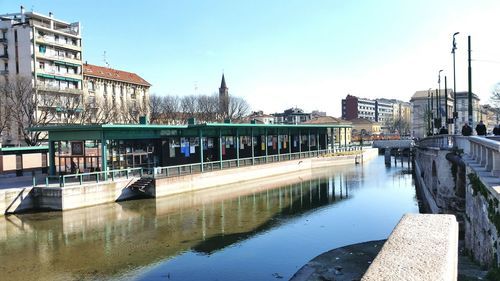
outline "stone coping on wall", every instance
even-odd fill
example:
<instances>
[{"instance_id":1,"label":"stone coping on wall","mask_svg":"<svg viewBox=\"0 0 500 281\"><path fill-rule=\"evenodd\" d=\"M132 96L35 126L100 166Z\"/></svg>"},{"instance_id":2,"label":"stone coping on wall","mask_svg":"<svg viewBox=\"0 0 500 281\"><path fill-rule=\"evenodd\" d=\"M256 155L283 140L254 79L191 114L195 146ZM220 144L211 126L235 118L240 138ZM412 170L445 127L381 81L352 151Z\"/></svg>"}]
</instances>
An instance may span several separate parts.
<instances>
[{"instance_id":1,"label":"stone coping on wall","mask_svg":"<svg viewBox=\"0 0 500 281\"><path fill-rule=\"evenodd\" d=\"M367 281L372 280L418 280L422 281L457 280L458 250L458 224L454 215L415 214L405 214L391 234L381 250L361 280Z\"/></svg>"}]
</instances>

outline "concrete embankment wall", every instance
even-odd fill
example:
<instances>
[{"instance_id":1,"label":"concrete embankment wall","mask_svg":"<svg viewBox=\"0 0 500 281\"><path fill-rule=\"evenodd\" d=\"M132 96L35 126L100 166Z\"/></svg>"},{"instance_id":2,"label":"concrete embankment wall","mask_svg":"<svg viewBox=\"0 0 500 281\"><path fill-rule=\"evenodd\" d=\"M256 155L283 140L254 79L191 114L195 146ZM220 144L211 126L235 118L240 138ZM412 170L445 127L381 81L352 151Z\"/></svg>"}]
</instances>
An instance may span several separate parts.
<instances>
[{"instance_id":1,"label":"concrete embankment wall","mask_svg":"<svg viewBox=\"0 0 500 281\"><path fill-rule=\"evenodd\" d=\"M289 161L237 168L206 173L189 175L178 177L155 179L155 185L145 191L153 197L161 197L186 192L194 191L219 186L240 183L273 176L296 173L301 171L336 165L354 164L357 156L352 155L351 156L321 157L302 159ZM363 161L367 161L372 158L378 155L377 149L367 149L363 154ZM357 157L360 162L360 156Z\"/></svg>"},{"instance_id":2,"label":"concrete embankment wall","mask_svg":"<svg viewBox=\"0 0 500 281\"><path fill-rule=\"evenodd\" d=\"M419 191L429 212L436 214L443 213L451 213L460 215L464 212L465 204L463 194L456 188L456 176L453 175L453 164L445 158L449 151L429 148L425 150L417 149L415 155L415 171L416 179L418 183Z\"/></svg>"},{"instance_id":3,"label":"concrete embankment wall","mask_svg":"<svg viewBox=\"0 0 500 281\"><path fill-rule=\"evenodd\" d=\"M487 178L487 174L474 169L474 167L468 166L466 170L467 179L466 198L465 227L465 246L473 258L482 265L487 266L500 266L500 243L499 239L500 229L500 212L499 208L500 194L500 186L492 187L483 177ZM475 174L480 174L481 178L472 175Z\"/></svg>"},{"instance_id":4,"label":"concrete embankment wall","mask_svg":"<svg viewBox=\"0 0 500 281\"><path fill-rule=\"evenodd\" d=\"M15 213L31 210L67 210L129 199L139 195L127 187L139 178L131 178L104 182L72 186L68 185L62 188L58 187L44 187L5 189L0 191L0 214ZM224 185L233 184L280 175L284 175L312 169L336 165L355 164L356 155L349 156L321 157L273 163L262 165L250 166L171 178L156 179L155 185L147 189L146 193L153 197L159 197ZM368 149L363 152L363 162L377 156L377 149ZM360 156L356 156L360 162Z\"/></svg>"},{"instance_id":5,"label":"concrete embankment wall","mask_svg":"<svg viewBox=\"0 0 500 281\"><path fill-rule=\"evenodd\" d=\"M500 241L498 241L500 228L500 214L499 209L500 193L500 186L493 185L486 180L491 178L491 174L485 171L471 159L467 156L461 156L465 163L465 169L447 160L446 156L451 151L430 148L416 150L415 165L415 172L418 190L430 212L437 214L442 213L455 214L460 224L460 231L463 232L466 248L469 253L480 265L489 267L493 265L499 265L500 255Z\"/></svg>"},{"instance_id":6,"label":"concrete embankment wall","mask_svg":"<svg viewBox=\"0 0 500 281\"><path fill-rule=\"evenodd\" d=\"M361 280L365 281L374 280L409 280L432 281L440 280L447 281L457 280L458 251L458 225L453 215L439 215L405 214L389 237L381 250L370 266Z\"/></svg>"},{"instance_id":7,"label":"concrete embankment wall","mask_svg":"<svg viewBox=\"0 0 500 281\"><path fill-rule=\"evenodd\" d=\"M57 187L37 187L8 189L0 190L0 209L3 214L14 213L18 213L30 210L67 210L123 200L136 196L136 194L126 187L139 178L128 178L130 179L117 180L113 182L105 182L74 186L67 186L63 188Z\"/></svg>"}]
</instances>

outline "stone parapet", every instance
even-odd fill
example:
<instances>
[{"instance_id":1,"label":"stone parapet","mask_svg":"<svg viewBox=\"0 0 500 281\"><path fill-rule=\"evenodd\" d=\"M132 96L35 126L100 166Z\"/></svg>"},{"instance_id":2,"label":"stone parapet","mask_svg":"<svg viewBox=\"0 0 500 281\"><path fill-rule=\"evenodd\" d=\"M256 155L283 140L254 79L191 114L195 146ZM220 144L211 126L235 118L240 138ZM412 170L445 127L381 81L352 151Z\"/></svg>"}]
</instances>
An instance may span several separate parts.
<instances>
[{"instance_id":1,"label":"stone parapet","mask_svg":"<svg viewBox=\"0 0 500 281\"><path fill-rule=\"evenodd\" d=\"M405 214L389 237L387 241L361 280L367 281L372 280L417 280L422 281L457 280L458 248L458 223L453 215L407 214Z\"/></svg>"}]
</instances>

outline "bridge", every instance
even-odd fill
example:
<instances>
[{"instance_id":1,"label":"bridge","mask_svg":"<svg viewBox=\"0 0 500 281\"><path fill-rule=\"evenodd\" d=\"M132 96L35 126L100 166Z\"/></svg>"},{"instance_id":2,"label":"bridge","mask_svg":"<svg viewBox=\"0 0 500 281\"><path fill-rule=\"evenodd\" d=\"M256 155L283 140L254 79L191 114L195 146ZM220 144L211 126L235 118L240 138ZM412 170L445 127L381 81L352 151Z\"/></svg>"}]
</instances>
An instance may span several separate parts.
<instances>
[{"instance_id":1,"label":"bridge","mask_svg":"<svg viewBox=\"0 0 500 281\"><path fill-rule=\"evenodd\" d=\"M426 207L433 213L455 214L460 226L460 232L464 234L465 246L475 260L485 267L498 267L500 259L500 245L497 241L500 233L500 137L490 137L447 135L439 135L425 138L415 143L415 172L417 185L425 202Z\"/></svg>"},{"instance_id":2,"label":"bridge","mask_svg":"<svg viewBox=\"0 0 500 281\"><path fill-rule=\"evenodd\" d=\"M372 147L376 148L380 148L401 149L410 148L414 146L414 141L412 140L377 140L373 141Z\"/></svg>"}]
</instances>

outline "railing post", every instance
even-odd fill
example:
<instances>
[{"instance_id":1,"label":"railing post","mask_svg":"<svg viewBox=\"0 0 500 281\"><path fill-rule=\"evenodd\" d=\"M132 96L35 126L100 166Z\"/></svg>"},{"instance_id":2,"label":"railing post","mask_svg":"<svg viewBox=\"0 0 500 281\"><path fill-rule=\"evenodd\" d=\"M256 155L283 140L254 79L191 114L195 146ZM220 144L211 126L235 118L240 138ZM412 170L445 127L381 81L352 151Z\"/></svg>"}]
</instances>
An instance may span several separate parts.
<instances>
[{"instance_id":1,"label":"railing post","mask_svg":"<svg viewBox=\"0 0 500 281\"><path fill-rule=\"evenodd\" d=\"M143 168L140 168L140 177L144 176L143 175Z\"/></svg>"},{"instance_id":2,"label":"railing post","mask_svg":"<svg viewBox=\"0 0 500 281\"><path fill-rule=\"evenodd\" d=\"M130 178L129 177L129 171L127 168L126 173L126 179Z\"/></svg>"},{"instance_id":3,"label":"railing post","mask_svg":"<svg viewBox=\"0 0 500 281\"><path fill-rule=\"evenodd\" d=\"M49 179L48 175L45 179L45 183L46 187L49 187Z\"/></svg>"},{"instance_id":4,"label":"railing post","mask_svg":"<svg viewBox=\"0 0 500 281\"><path fill-rule=\"evenodd\" d=\"M60 187L64 187L65 181L65 180L64 176L61 175L59 179L60 185Z\"/></svg>"},{"instance_id":5,"label":"railing post","mask_svg":"<svg viewBox=\"0 0 500 281\"><path fill-rule=\"evenodd\" d=\"M36 172L32 171L32 186L35 187L36 185L36 178L35 173Z\"/></svg>"},{"instance_id":6,"label":"railing post","mask_svg":"<svg viewBox=\"0 0 500 281\"><path fill-rule=\"evenodd\" d=\"M79 175L79 182L81 186L83 182L83 176L81 175Z\"/></svg>"}]
</instances>

